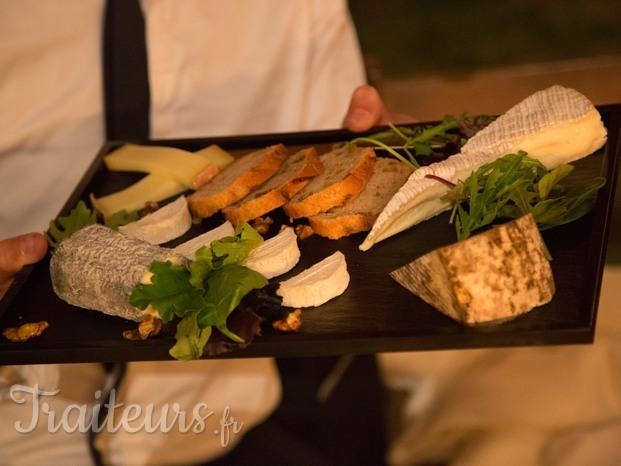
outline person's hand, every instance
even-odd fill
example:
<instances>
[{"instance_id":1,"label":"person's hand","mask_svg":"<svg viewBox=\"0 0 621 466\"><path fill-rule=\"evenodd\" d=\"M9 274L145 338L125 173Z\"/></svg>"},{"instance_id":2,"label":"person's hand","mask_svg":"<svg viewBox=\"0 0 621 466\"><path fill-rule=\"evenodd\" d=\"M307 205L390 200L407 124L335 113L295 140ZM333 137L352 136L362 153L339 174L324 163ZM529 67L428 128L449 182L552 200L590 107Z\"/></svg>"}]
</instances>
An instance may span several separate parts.
<instances>
[{"instance_id":1,"label":"person's hand","mask_svg":"<svg viewBox=\"0 0 621 466\"><path fill-rule=\"evenodd\" d=\"M13 281L15 276L24 266L35 263L42 259L45 255L47 251L47 242L44 236L40 233L29 233L0 241L0 299L2 298Z\"/></svg>"},{"instance_id":2,"label":"person's hand","mask_svg":"<svg viewBox=\"0 0 621 466\"><path fill-rule=\"evenodd\" d=\"M368 130L375 126L385 125L389 123L397 124L412 123L416 121L413 117L403 114L390 113L383 102L379 93L374 87L368 85L364 85L357 88L353 93L347 113L343 121L343 127L353 132L360 132Z\"/></svg>"}]
</instances>

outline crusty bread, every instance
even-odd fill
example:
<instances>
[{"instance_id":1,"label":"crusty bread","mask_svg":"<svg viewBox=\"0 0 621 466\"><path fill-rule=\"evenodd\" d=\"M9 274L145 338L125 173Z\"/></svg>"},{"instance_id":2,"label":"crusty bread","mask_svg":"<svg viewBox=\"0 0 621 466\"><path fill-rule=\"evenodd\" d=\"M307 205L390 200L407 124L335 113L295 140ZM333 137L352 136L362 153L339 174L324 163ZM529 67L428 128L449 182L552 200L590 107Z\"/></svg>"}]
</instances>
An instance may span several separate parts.
<instances>
[{"instance_id":1,"label":"crusty bread","mask_svg":"<svg viewBox=\"0 0 621 466\"><path fill-rule=\"evenodd\" d=\"M343 204L363 190L371 175L376 158L373 149L354 146L345 146L319 156L325 170L313 179L288 202L283 207L284 212L291 218L309 217Z\"/></svg>"},{"instance_id":2,"label":"crusty bread","mask_svg":"<svg viewBox=\"0 0 621 466\"><path fill-rule=\"evenodd\" d=\"M204 218L209 217L229 205L239 200L258 187L275 174L289 155L288 149L281 144L277 144L245 155L235 161L196 192L188 196L188 201L191 212L196 216Z\"/></svg>"},{"instance_id":3,"label":"crusty bread","mask_svg":"<svg viewBox=\"0 0 621 466\"><path fill-rule=\"evenodd\" d=\"M405 182L411 173L411 169L399 160L391 158L378 158L373 168L373 173L366 186L360 194L343 205L333 208L326 212L315 215L308 218L309 223L315 233L324 237L335 239L363 231L368 231L387 203Z\"/></svg>"},{"instance_id":4,"label":"crusty bread","mask_svg":"<svg viewBox=\"0 0 621 466\"><path fill-rule=\"evenodd\" d=\"M323 170L323 166L314 147L308 147L290 156L281 166L277 173L257 189L239 201L227 207L222 211L227 220L236 225L261 216L280 207L290 200L294 195L310 182L312 178L320 174Z\"/></svg>"}]
</instances>

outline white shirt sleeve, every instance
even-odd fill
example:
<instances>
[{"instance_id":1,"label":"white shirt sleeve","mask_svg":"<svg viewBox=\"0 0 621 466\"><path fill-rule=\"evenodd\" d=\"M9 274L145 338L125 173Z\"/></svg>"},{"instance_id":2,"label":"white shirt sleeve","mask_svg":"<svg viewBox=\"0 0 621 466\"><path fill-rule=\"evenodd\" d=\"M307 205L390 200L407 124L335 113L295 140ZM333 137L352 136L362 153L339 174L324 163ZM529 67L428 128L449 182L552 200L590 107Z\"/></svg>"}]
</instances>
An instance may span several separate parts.
<instances>
[{"instance_id":1,"label":"white shirt sleeve","mask_svg":"<svg viewBox=\"0 0 621 466\"><path fill-rule=\"evenodd\" d=\"M34 230L41 231L47 228L49 220L56 216L89 165L104 141L101 65L101 24L103 0L88 0L84 1L64 0L42 2L38 0L0 0L0 126L2 133L0 140L0 239Z\"/></svg>"}]
</instances>

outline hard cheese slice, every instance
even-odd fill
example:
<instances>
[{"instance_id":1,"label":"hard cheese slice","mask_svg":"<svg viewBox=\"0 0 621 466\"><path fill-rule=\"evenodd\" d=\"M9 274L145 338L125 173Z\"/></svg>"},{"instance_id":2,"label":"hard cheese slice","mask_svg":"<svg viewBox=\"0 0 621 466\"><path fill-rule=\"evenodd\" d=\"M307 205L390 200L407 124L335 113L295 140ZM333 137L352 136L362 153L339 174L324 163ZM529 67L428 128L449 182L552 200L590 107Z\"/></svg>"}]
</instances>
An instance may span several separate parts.
<instances>
[{"instance_id":1,"label":"hard cheese slice","mask_svg":"<svg viewBox=\"0 0 621 466\"><path fill-rule=\"evenodd\" d=\"M551 301L555 291L553 276L541 237L531 214L481 233L461 242L437 249L394 271L390 275L400 284L440 311L458 321L468 325L508 320Z\"/></svg>"}]
</instances>

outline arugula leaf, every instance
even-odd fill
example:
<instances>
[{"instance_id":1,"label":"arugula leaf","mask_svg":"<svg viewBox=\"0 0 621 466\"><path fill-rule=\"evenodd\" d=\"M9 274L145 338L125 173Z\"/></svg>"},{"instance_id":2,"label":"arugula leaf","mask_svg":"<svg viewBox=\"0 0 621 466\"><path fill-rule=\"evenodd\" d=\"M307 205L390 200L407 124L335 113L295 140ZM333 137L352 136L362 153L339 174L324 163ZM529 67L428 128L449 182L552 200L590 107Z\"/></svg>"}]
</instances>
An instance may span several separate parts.
<instances>
[{"instance_id":1,"label":"arugula leaf","mask_svg":"<svg viewBox=\"0 0 621 466\"><path fill-rule=\"evenodd\" d=\"M537 223L541 231L574 221L590 212L594 206L598 190L605 185L605 178L598 177L568 189L563 198L563 210L551 220L540 217Z\"/></svg>"},{"instance_id":2,"label":"arugula leaf","mask_svg":"<svg viewBox=\"0 0 621 466\"><path fill-rule=\"evenodd\" d=\"M176 359L186 361L200 358L212 332L211 327L201 328L198 326L197 319L198 312L188 312L178 324L175 336L176 342L174 346L169 350L169 354Z\"/></svg>"},{"instance_id":3,"label":"arugula leaf","mask_svg":"<svg viewBox=\"0 0 621 466\"><path fill-rule=\"evenodd\" d=\"M565 163L550 171L538 160L529 157L522 150L516 154L509 154L481 167L470 175L465 181L457 183L443 198L453 203L453 210L449 221L455 225L458 240L467 239L475 230L491 224L498 219L513 219L531 213L540 230L544 230L575 220L588 213L593 207L598 190L605 184L605 179L600 177L577 184L566 190L560 183L573 171L574 167Z\"/></svg>"},{"instance_id":4,"label":"arugula leaf","mask_svg":"<svg viewBox=\"0 0 621 466\"><path fill-rule=\"evenodd\" d=\"M129 300L130 304L140 309L146 309L150 304L157 310L163 322L167 323L176 315L182 317L189 311L199 311L205 307L205 302L202 291L193 286L190 282L190 270L184 265L173 265L171 261L164 262L154 261L149 269L152 275L150 284L137 284L132 291Z\"/></svg>"},{"instance_id":5,"label":"arugula leaf","mask_svg":"<svg viewBox=\"0 0 621 466\"><path fill-rule=\"evenodd\" d=\"M134 306L143 309L150 305L157 309L163 321L168 323L175 315L182 318L177 328L176 337L177 341L169 353L179 359L191 359L200 357L214 327L236 343L245 343L243 339L227 328L227 318L249 291L266 286L268 282L264 276L240 264L257 245L264 241L261 235L248 224L243 224L237 227L235 236L227 237L215 241L208 247L202 247L196 253L195 260L188 265L175 265L170 262L154 261L150 268L152 275L150 284L137 284L132 291L129 302Z\"/></svg>"},{"instance_id":6,"label":"arugula leaf","mask_svg":"<svg viewBox=\"0 0 621 466\"><path fill-rule=\"evenodd\" d=\"M573 171L574 167L568 164L562 164L543 176L537 184L537 188L540 199L544 200L548 198L553 189L560 181L566 177Z\"/></svg>"},{"instance_id":7,"label":"arugula leaf","mask_svg":"<svg viewBox=\"0 0 621 466\"><path fill-rule=\"evenodd\" d=\"M80 200L74 209L73 208L68 216L61 216L54 220L50 221L48 229L45 233L45 236L51 249L55 249L60 243L64 239L80 229L93 224L97 223L97 215L87 207L84 201Z\"/></svg>"},{"instance_id":8,"label":"arugula leaf","mask_svg":"<svg viewBox=\"0 0 621 466\"><path fill-rule=\"evenodd\" d=\"M388 130L362 137L358 137L349 142L352 144L363 143L371 144L381 148L414 170L420 168L420 164L415 157L421 157L432 156L435 161L458 152L466 140L493 121L493 117L484 115L475 117L463 113L459 118L450 115L446 115L441 123L434 125L429 125L409 127L400 127L390 124ZM406 154L405 156L395 149L392 145L397 146Z\"/></svg>"}]
</instances>

